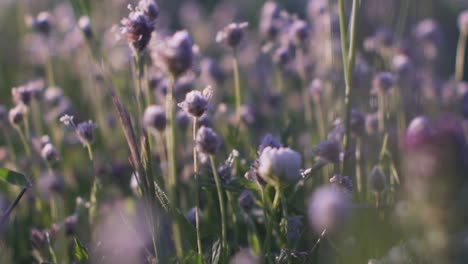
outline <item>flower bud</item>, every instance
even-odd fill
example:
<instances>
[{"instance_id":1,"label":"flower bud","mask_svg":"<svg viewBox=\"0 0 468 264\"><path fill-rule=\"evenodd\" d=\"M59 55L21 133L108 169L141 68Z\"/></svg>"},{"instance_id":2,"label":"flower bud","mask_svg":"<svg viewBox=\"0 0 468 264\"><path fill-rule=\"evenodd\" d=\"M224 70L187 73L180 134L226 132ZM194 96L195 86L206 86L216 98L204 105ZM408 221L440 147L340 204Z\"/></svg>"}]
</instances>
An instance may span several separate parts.
<instances>
[{"instance_id":1,"label":"flower bud","mask_svg":"<svg viewBox=\"0 0 468 264\"><path fill-rule=\"evenodd\" d=\"M156 20L159 15L160 10L159 9L158 5L152 0L140 0L140 1L138 4L138 9L144 13L147 18L151 21L152 21Z\"/></svg>"},{"instance_id":2,"label":"flower bud","mask_svg":"<svg viewBox=\"0 0 468 264\"><path fill-rule=\"evenodd\" d=\"M149 105L145 110L143 116L143 126L147 129L151 131L154 131L163 132L166 126L166 118L164 108L160 106L156 105Z\"/></svg>"},{"instance_id":3,"label":"flower bud","mask_svg":"<svg viewBox=\"0 0 468 264\"><path fill-rule=\"evenodd\" d=\"M154 23L147 18L143 12L139 11L132 11L127 18L122 19L121 23L122 23L121 33L126 36L128 42L132 48L137 52L143 51L148 44L151 38L151 35L154 29Z\"/></svg>"},{"instance_id":4,"label":"flower bud","mask_svg":"<svg viewBox=\"0 0 468 264\"><path fill-rule=\"evenodd\" d=\"M372 170L369 176L369 189L375 193L379 193L383 192L386 187L386 179L385 175L380 167L381 166L375 166Z\"/></svg>"},{"instance_id":5,"label":"flower bud","mask_svg":"<svg viewBox=\"0 0 468 264\"><path fill-rule=\"evenodd\" d=\"M199 152L210 155L215 155L221 143L219 136L210 128L204 126L199 129L198 130L196 138L196 147Z\"/></svg>"},{"instance_id":6,"label":"flower bud","mask_svg":"<svg viewBox=\"0 0 468 264\"><path fill-rule=\"evenodd\" d=\"M30 230L30 234L29 239L33 248L37 250L41 250L44 245L45 247L46 242L46 238L45 234L41 231L35 228L33 228Z\"/></svg>"},{"instance_id":7,"label":"flower bud","mask_svg":"<svg viewBox=\"0 0 468 264\"><path fill-rule=\"evenodd\" d=\"M336 174L329 180L331 184L337 187L350 193L353 191L353 185L352 181L348 176L344 176Z\"/></svg>"},{"instance_id":8,"label":"flower bud","mask_svg":"<svg viewBox=\"0 0 468 264\"><path fill-rule=\"evenodd\" d=\"M25 117L25 114L26 110L23 105L18 105L13 108L9 110L8 116L9 120L12 125L17 125L21 123Z\"/></svg>"},{"instance_id":9,"label":"flower bud","mask_svg":"<svg viewBox=\"0 0 468 264\"><path fill-rule=\"evenodd\" d=\"M187 94L184 101L183 102L178 104L179 106L180 107L188 113L197 118L201 117L206 110L208 105L208 101L206 97L202 95L201 91L195 90L188 93Z\"/></svg>"},{"instance_id":10,"label":"flower bud","mask_svg":"<svg viewBox=\"0 0 468 264\"><path fill-rule=\"evenodd\" d=\"M98 126L91 121L87 121L89 122L83 122L77 125L76 130L78 137L82 144L86 146L92 143L94 139L94 131L97 127Z\"/></svg>"},{"instance_id":11,"label":"flower bud","mask_svg":"<svg viewBox=\"0 0 468 264\"><path fill-rule=\"evenodd\" d=\"M292 42L299 46L303 45L309 35L308 27L305 21L301 20L296 20L291 26L290 31L290 35Z\"/></svg>"},{"instance_id":12,"label":"flower bud","mask_svg":"<svg viewBox=\"0 0 468 264\"><path fill-rule=\"evenodd\" d=\"M373 88L371 92L372 94L376 94L380 93L382 94L386 94L395 83L395 79L394 75L388 72L383 72L376 75L373 80Z\"/></svg>"},{"instance_id":13,"label":"flower bud","mask_svg":"<svg viewBox=\"0 0 468 264\"><path fill-rule=\"evenodd\" d=\"M41 157L48 162L53 162L58 160L59 159L59 155L58 152L54 146L50 143L46 143L41 149Z\"/></svg>"},{"instance_id":14,"label":"flower bud","mask_svg":"<svg viewBox=\"0 0 468 264\"><path fill-rule=\"evenodd\" d=\"M78 225L78 215L74 214L70 216L68 216L65 220L65 224L64 222L65 227L65 231L66 235L71 236L73 236L76 232Z\"/></svg>"},{"instance_id":15,"label":"flower bud","mask_svg":"<svg viewBox=\"0 0 468 264\"><path fill-rule=\"evenodd\" d=\"M185 111L181 110L177 112L175 122L177 127L182 130L185 131L187 130L191 120L190 116Z\"/></svg>"}]
</instances>

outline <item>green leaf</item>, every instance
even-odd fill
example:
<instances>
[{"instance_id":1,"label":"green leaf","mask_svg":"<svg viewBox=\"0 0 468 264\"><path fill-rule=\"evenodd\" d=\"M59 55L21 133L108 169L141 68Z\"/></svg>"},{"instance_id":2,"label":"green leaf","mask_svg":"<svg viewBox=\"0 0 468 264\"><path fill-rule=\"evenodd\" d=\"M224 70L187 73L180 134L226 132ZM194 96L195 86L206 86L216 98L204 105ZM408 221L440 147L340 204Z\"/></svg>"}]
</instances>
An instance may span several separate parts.
<instances>
[{"instance_id":1,"label":"green leaf","mask_svg":"<svg viewBox=\"0 0 468 264\"><path fill-rule=\"evenodd\" d=\"M89 259L89 255L87 250L78 238L75 237L74 240L74 256L76 259L77 260L81 262L83 261L87 261Z\"/></svg>"},{"instance_id":2,"label":"green leaf","mask_svg":"<svg viewBox=\"0 0 468 264\"><path fill-rule=\"evenodd\" d=\"M23 187L28 188L32 185L31 184L24 174L9 170L5 168L1 168L0 171L0 179L10 184Z\"/></svg>"}]
</instances>

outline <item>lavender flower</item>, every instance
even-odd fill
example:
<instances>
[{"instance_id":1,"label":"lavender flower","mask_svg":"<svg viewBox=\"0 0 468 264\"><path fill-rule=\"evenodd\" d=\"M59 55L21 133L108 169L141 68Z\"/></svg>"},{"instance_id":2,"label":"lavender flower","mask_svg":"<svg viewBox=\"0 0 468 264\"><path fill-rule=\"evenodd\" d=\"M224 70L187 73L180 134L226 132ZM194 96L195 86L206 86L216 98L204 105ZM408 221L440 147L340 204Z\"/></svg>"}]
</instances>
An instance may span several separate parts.
<instances>
[{"instance_id":1,"label":"lavender flower","mask_svg":"<svg viewBox=\"0 0 468 264\"><path fill-rule=\"evenodd\" d=\"M248 26L248 22L243 22L241 23L232 23L227 26L222 30L217 33L216 38L216 42L226 42L230 47L234 48L238 46L244 37L244 29Z\"/></svg>"},{"instance_id":2,"label":"lavender flower","mask_svg":"<svg viewBox=\"0 0 468 264\"><path fill-rule=\"evenodd\" d=\"M36 17L30 16L26 16L26 23L29 27L37 32L42 34L47 35L50 33L51 29L51 16L49 12L40 12Z\"/></svg>"},{"instance_id":3,"label":"lavender flower","mask_svg":"<svg viewBox=\"0 0 468 264\"><path fill-rule=\"evenodd\" d=\"M199 218L200 222L202 222L204 218L204 214L203 213L199 208L195 207L193 207L187 212L185 216L187 220L191 225L195 227L196 225L196 212L198 209Z\"/></svg>"},{"instance_id":4,"label":"lavender flower","mask_svg":"<svg viewBox=\"0 0 468 264\"><path fill-rule=\"evenodd\" d=\"M58 152L52 143L48 142L50 143L46 143L41 149L41 150L40 154L43 159L48 162L53 162L59 160L59 156Z\"/></svg>"},{"instance_id":5,"label":"lavender flower","mask_svg":"<svg viewBox=\"0 0 468 264\"><path fill-rule=\"evenodd\" d=\"M352 181L348 176L344 176L337 174L336 174L329 180L331 184L337 187L342 190L345 190L349 195L353 190L353 185Z\"/></svg>"},{"instance_id":6,"label":"lavender flower","mask_svg":"<svg viewBox=\"0 0 468 264\"><path fill-rule=\"evenodd\" d=\"M373 88L371 91L372 94L385 94L392 88L395 83L396 79L394 75L388 72L383 72L376 75L373 80Z\"/></svg>"},{"instance_id":7,"label":"lavender flower","mask_svg":"<svg viewBox=\"0 0 468 264\"><path fill-rule=\"evenodd\" d=\"M259 257L255 255L254 254L251 249L242 249L238 252L230 259L229 264L259 264L261 263Z\"/></svg>"},{"instance_id":8,"label":"lavender flower","mask_svg":"<svg viewBox=\"0 0 468 264\"><path fill-rule=\"evenodd\" d=\"M121 33L126 36L128 42L132 48L135 52L139 52L143 51L148 44L151 38L151 35L154 29L155 19L153 16L149 16L148 14L153 15L140 9L141 5L144 9L147 5L141 2L149 2L147 1L140 1L139 6L135 10L130 12L129 17L122 19L121 23L123 26L121 29Z\"/></svg>"},{"instance_id":9,"label":"lavender flower","mask_svg":"<svg viewBox=\"0 0 468 264\"><path fill-rule=\"evenodd\" d=\"M305 42L309 35L309 30L306 22L302 20L295 20L291 26L290 29L290 38L293 43L298 46L302 46Z\"/></svg>"},{"instance_id":10,"label":"lavender flower","mask_svg":"<svg viewBox=\"0 0 468 264\"><path fill-rule=\"evenodd\" d=\"M336 163L340 161L341 147L340 143L339 143L335 141L328 140L326 140L319 143L319 144L315 146L315 159L320 161L324 161L332 163Z\"/></svg>"},{"instance_id":11,"label":"lavender flower","mask_svg":"<svg viewBox=\"0 0 468 264\"><path fill-rule=\"evenodd\" d=\"M92 28L91 27L90 20L88 16L81 16L78 21L78 25L79 29L83 32L84 35L87 39L91 39L93 36Z\"/></svg>"},{"instance_id":12,"label":"lavender flower","mask_svg":"<svg viewBox=\"0 0 468 264\"><path fill-rule=\"evenodd\" d=\"M210 128L204 126L199 129L198 130L196 138L196 147L199 152L204 153L210 155L215 155L221 143L219 136Z\"/></svg>"},{"instance_id":13,"label":"lavender flower","mask_svg":"<svg viewBox=\"0 0 468 264\"><path fill-rule=\"evenodd\" d=\"M92 143L94 139L94 131L97 127L97 125L91 121L87 121L89 122L83 122L78 124L76 128L76 131L78 138L84 146L88 145Z\"/></svg>"},{"instance_id":14,"label":"lavender flower","mask_svg":"<svg viewBox=\"0 0 468 264\"><path fill-rule=\"evenodd\" d=\"M175 76L178 76L187 71L192 66L193 56L194 56L192 48L193 44L191 37L187 31L183 30L184 31L178 31L171 37L165 40L161 45L155 46L151 53L153 64L163 69L167 72Z\"/></svg>"},{"instance_id":15,"label":"lavender flower","mask_svg":"<svg viewBox=\"0 0 468 264\"><path fill-rule=\"evenodd\" d=\"M142 12L143 12L146 17L151 21L153 21L157 19L159 15L159 8L157 4L152 0L140 0L138 4L138 9Z\"/></svg>"},{"instance_id":16,"label":"lavender flower","mask_svg":"<svg viewBox=\"0 0 468 264\"><path fill-rule=\"evenodd\" d=\"M205 112L207 110L209 101L212 96L213 91L212 91L211 87L207 87L203 92L203 93L197 90L192 91L187 94L184 101L178 104L178 106L188 113L197 118L201 117Z\"/></svg>"},{"instance_id":17,"label":"lavender flower","mask_svg":"<svg viewBox=\"0 0 468 264\"><path fill-rule=\"evenodd\" d=\"M273 40L277 37L280 32L281 28L280 15L281 11L279 7L275 2L271 1L266 1L261 10L260 22L259 29L261 35L268 40Z\"/></svg>"},{"instance_id":18,"label":"lavender flower","mask_svg":"<svg viewBox=\"0 0 468 264\"><path fill-rule=\"evenodd\" d=\"M163 107L156 105L149 105L145 110L143 116L143 126L147 129L153 132L163 132L166 126L166 120L165 111Z\"/></svg>"}]
</instances>

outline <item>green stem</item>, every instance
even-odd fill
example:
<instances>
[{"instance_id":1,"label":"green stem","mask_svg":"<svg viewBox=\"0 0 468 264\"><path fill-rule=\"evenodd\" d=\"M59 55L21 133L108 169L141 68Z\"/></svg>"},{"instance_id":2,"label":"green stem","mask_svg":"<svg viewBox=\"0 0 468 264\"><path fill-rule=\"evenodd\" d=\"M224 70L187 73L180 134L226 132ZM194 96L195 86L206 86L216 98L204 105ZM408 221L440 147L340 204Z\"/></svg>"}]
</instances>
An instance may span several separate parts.
<instances>
[{"instance_id":1,"label":"green stem","mask_svg":"<svg viewBox=\"0 0 468 264\"><path fill-rule=\"evenodd\" d=\"M195 180L195 191L196 207L195 216L197 241L197 245L199 258L201 258L198 262L203 262L202 257L203 255L200 230L200 216L199 212L200 208L200 200L198 176L198 164L197 151L195 145L196 136L197 130L197 124L198 118L194 116L193 123L193 140L194 144L193 151L194 176Z\"/></svg>"},{"instance_id":2,"label":"green stem","mask_svg":"<svg viewBox=\"0 0 468 264\"><path fill-rule=\"evenodd\" d=\"M210 154L210 159L211 165L215 180L217 192L219 203L221 218L221 245L223 254L222 255L225 256L224 254L225 254L227 247L226 225L226 218L225 213L224 200L221 185L220 177L219 177L215 163L214 156Z\"/></svg>"},{"instance_id":3,"label":"green stem","mask_svg":"<svg viewBox=\"0 0 468 264\"><path fill-rule=\"evenodd\" d=\"M167 120L166 129L166 135L167 155L169 178L168 184L169 190L169 195L172 203L176 206L178 205L177 192L178 179L177 178L176 163L176 159L175 126L175 117L174 96L175 76L171 76L170 84L166 96L166 116ZM176 252L177 257L180 261L183 257L183 247L180 227L178 221L173 221L172 227L173 231L173 236Z\"/></svg>"},{"instance_id":4,"label":"green stem","mask_svg":"<svg viewBox=\"0 0 468 264\"><path fill-rule=\"evenodd\" d=\"M378 129L380 133L383 133L385 129L385 101L384 96L380 91L378 94L378 119L379 117Z\"/></svg>"},{"instance_id":5,"label":"green stem","mask_svg":"<svg viewBox=\"0 0 468 264\"><path fill-rule=\"evenodd\" d=\"M13 161L16 161L16 156L14 148L12 143L11 138L5 127L6 126L2 126L2 131L4 135L4 138L6 142L8 149L9 153L11 156Z\"/></svg>"},{"instance_id":6,"label":"green stem","mask_svg":"<svg viewBox=\"0 0 468 264\"><path fill-rule=\"evenodd\" d=\"M238 60L237 55L237 51L235 48L233 51L233 68L234 80L235 90L236 110L236 120L239 124L240 123L241 117L241 96L240 78Z\"/></svg>"},{"instance_id":7,"label":"green stem","mask_svg":"<svg viewBox=\"0 0 468 264\"><path fill-rule=\"evenodd\" d=\"M455 75L456 81L458 81L459 82L463 80L464 64L465 52L467 39L467 35L462 32L461 32L459 36L458 41L456 57L456 66L455 64L456 71Z\"/></svg>"},{"instance_id":8,"label":"green stem","mask_svg":"<svg viewBox=\"0 0 468 264\"><path fill-rule=\"evenodd\" d=\"M16 125L14 127L17 131L19 135L25 150L26 154L29 156L31 155L31 151L29 146L28 141L25 136L20 126Z\"/></svg>"},{"instance_id":9,"label":"green stem","mask_svg":"<svg viewBox=\"0 0 468 264\"><path fill-rule=\"evenodd\" d=\"M356 39L356 25L358 14L358 0L353 0L352 12L351 16L350 27L350 34L349 55L347 48L347 36L345 23L345 19L344 0L339 0L339 12L340 28L341 38L342 58L343 68L345 80L345 115L345 134L343 140L344 149L345 153L348 151L350 143L350 128L351 106L351 96L352 78L352 74L354 70L355 59ZM342 166L342 175L345 169L348 155L344 155Z\"/></svg>"}]
</instances>

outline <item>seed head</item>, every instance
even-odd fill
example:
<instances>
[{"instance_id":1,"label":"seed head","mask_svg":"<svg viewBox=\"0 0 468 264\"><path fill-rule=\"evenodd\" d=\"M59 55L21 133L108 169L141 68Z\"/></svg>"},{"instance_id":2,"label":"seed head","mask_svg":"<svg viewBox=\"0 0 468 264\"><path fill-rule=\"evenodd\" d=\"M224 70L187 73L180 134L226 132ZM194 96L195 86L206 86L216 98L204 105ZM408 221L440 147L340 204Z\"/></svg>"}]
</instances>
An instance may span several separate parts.
<instances>
[{"instance_id":1,"label":"seed head","mask_svg":"<svg viewBox=\"0 0 468 264\"><path fill-rule=\"evenodd\" d=\"M466 36L464 37L468 36L468 10L464 10L458 17L458 26L461 33L462 34Z\"/></svg>"},{"instance_id":2,"label":"seed head","mask_svg":"<svg viewBox=\"0 0 468 264\"><path fill-rule=\"evenodd\" d=\"M372 170L369 176L369 187L373 192L380 193L386 188L386 179L385 175L380 167L381 166L375 166Z\"/></svg>"},{"instance_id":3,"label":"seed head","mask_svg":"<svg viewBox=\"0 0 468 264\"><path fill-rule=\"evenodd\" d=\"M163 69L176 77L189 70L192 65L193 57L193 44L192 39L187 31L183 30L184 31L178 31L172 36L164 41L161 45L155 46L151 54L153 62L155 65Z\"/></svg>"},{"instance_id":4,"label":"seed head","mask_svg":"<svg viewBox=\"0 0 468 264\"><path fill-rule=\"evenodd\" d=\"M220 146L221 142L219 137L211 128L203 126L198 130L196 138L196 147L199 152L210 155L215 155L217 151Z\"/></svg>"},{"instance_id":5,"label":"seed head","mask_svg":"<svg viewBox=\"0 0 468 264\"><path fill-rule=\"evenodd\" d=\"M234 48L238 46L242 40L244 36L244 29L248 26L248 22L244 22L240 23L232 23L227 26L222 30L217 33L216 40L218 42L226 42L230 47Z\"/></svg>"},{"instance_id":6,"label":"seed head","mask_svg":"<svg viewBox=\"0 0 468 264\"><path fill-rule=\"evenodd\" d=\"M144 128L154 132L158 131L159 132L163 132L166 126L166 120L165 111L163 107L156 105L149 105L145 110L143 116L143 124Z\"/></svg>"},{"instance_id":7,"label":"seed head","mask_svg":"<svg viewBox=\"0 0 468 264\"><path fill-rule=\"evenodd\" d=\"M97 127L97 125L91 121L87 121L89 122L83 122L78 124L76 128L76 132L78 136L79 139L84 146L88 145L92 143L94 139L94 131Z\"/></svg>"},{"instance_id":8,"label":"seed head","mask_svg":"<svg viewBox=\"0 0 468 264\"><path fill-rule=\"evenodd\" d=\"M330 186L324 186L315 191L310 200L308 208L308 215L310 224L317 233L322 233L325 229L329 233L333 233L341 229L349 214L350 208L350 204L349 197L337 189Z\"/></svg>"},{"instance_id":9,"label":"seed head","mask_svg":"<svg viewBox=\"0 0 468 264\"><path fill-rule=\"evenodd\" d=\"M300 179L300 170L302 163L301 155L297 152L289 148L285 147L278 148L266 147L262 152L259 158L259 163L258 172L260 177L265 181L270 184L275 186L279 183L293 183Z\"/></svg>"},{"instance_id":10,"label":"seed head","mask_svg":"<svg viewBox=\"0 0 468 264\"><path fill-rule=\"evenodd\" d=\"M249 190L244 190L239 196L238 201L240 209L241 208L245 211L247 212L251 210L253 207L255 202L255 198L253 192Z\"/></svg>"}]
</instances>

